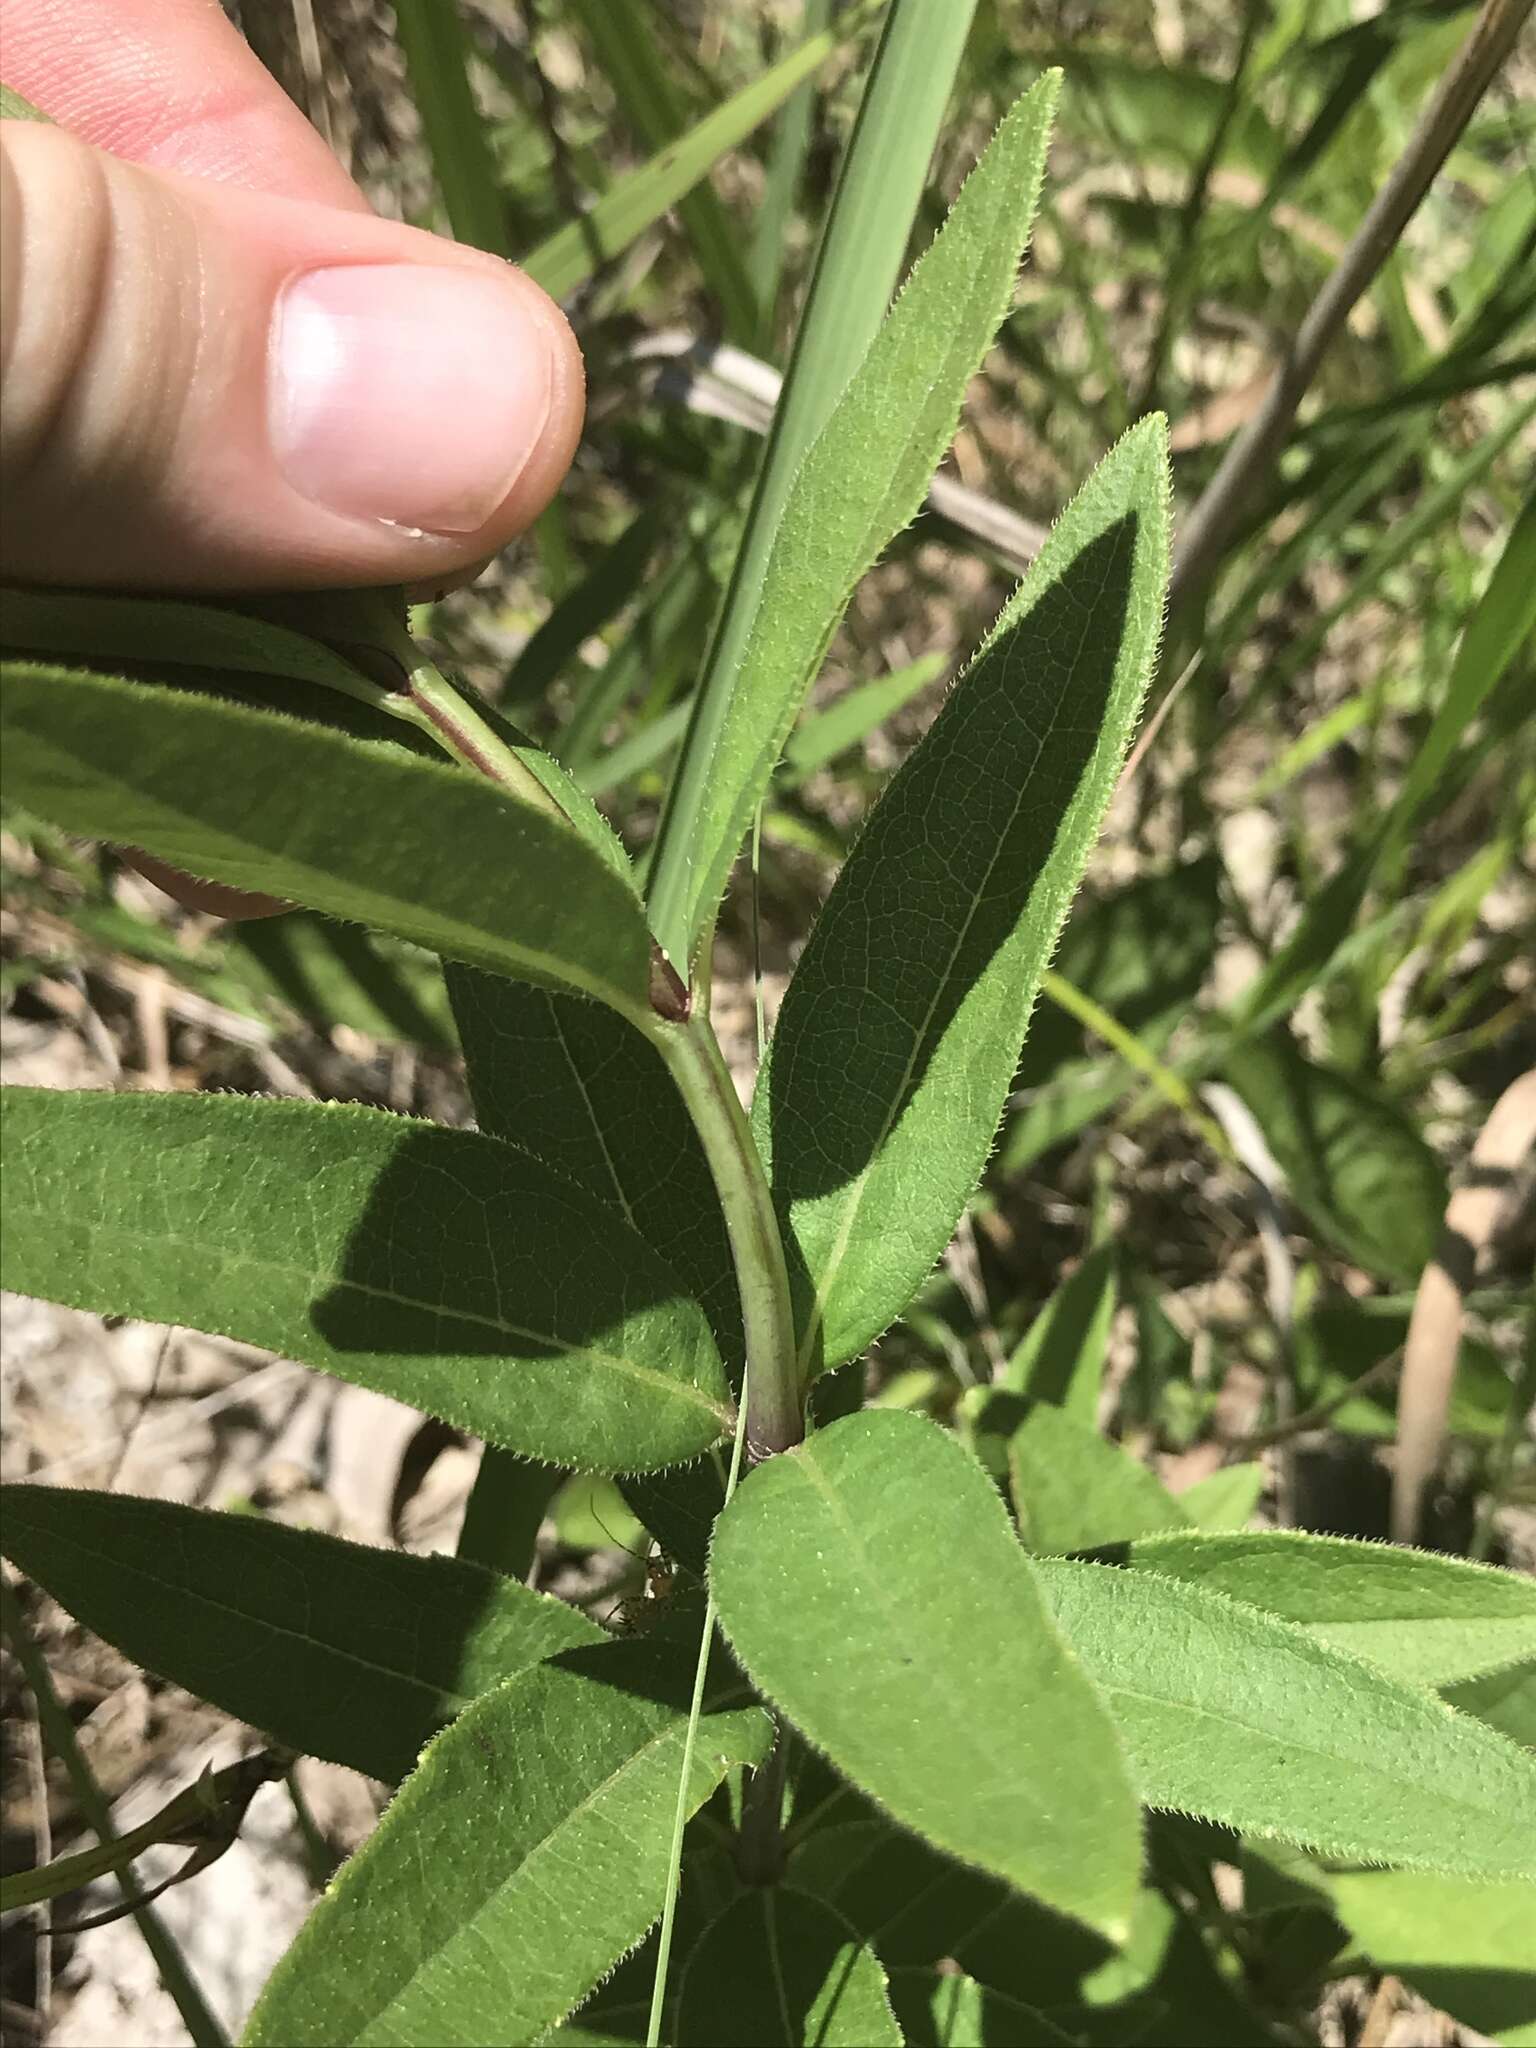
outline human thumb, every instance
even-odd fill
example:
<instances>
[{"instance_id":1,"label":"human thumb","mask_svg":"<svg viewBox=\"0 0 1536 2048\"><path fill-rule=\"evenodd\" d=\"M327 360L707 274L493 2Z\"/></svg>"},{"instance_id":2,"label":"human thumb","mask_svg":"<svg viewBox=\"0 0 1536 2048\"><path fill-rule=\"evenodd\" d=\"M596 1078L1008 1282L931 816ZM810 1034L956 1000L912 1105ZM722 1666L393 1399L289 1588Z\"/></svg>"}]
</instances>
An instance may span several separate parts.
<instances>
[{"instance_id":1,"label":"human thumb","mask_svg":"<svg viewBox=\"0 0 1536 2048\"><path fill-rule=\"evenodd\" d=\"M274 589L447 580L496 550L537 516L565 472L581 428L583 381L580 354L560 310L525 276L494 258L392 222L126 163L48 125L0 121L0 422L0 569L9 580L182 589Z\"/></svg>"}]
</instances>

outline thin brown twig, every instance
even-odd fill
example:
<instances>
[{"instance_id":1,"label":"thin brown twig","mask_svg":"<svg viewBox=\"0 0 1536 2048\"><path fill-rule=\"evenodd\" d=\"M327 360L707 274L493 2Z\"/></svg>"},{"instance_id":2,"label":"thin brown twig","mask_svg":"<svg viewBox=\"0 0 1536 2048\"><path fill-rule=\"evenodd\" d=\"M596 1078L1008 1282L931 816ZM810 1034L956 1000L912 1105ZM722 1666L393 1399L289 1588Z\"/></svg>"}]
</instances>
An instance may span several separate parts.
<instances>
[{"instance_id":1,"label":"thin brown twig","mask_svg":"<svg viewBox=\"0 0 1536 2048\"><path fill-rule=\"evenodd\" d=\"M1384 265L1512 47L1536 0L1486 0L1476 23L1422 113L1412 135L1340 259L1319 290L1275 372L1262 404L1236 438L1183 526L1170 588L1170 608L1180 606L1204 586L1228 543L1241 514L1264 483L1324 355L1340 333L1351 310Z\"/></svg>"}]
</instances>

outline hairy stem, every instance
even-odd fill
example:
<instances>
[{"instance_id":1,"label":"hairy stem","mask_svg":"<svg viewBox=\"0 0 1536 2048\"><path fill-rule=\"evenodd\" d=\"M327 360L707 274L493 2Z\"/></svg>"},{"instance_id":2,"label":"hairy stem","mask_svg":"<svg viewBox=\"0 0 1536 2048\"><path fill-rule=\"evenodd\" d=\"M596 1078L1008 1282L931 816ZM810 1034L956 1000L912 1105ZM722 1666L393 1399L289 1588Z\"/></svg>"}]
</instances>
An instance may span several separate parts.
<instances>
[{"instance_id":1,"label":"hairy stem","mask_svg":"<svg viewBox=\"0 0 1536 2048\"><path fill-rule=\"evenodd\" d=\"M686 1023L657 1022L650 1034L673 1076L700 1135L725 1218L740 1292L747 1355L746 1438L749 1458L756 1460L799 1444L805 1432L787 1268L776 1214L749 1125L707 1016L698 1006Z\"/></svg>"}]
</instances>

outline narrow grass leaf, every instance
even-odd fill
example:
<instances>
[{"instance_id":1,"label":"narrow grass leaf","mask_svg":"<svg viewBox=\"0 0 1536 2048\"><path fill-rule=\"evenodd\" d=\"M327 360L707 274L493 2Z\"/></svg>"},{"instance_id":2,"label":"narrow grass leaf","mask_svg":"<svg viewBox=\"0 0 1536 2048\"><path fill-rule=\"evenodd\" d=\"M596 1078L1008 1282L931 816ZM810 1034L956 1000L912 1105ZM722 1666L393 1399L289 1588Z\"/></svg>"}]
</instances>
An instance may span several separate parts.
<instances>
[{"instance_id":1,"label":"narrow grass leaf","mask_svg":"<svg viewBox=\"0 0 1536 2048\"><path fill-rule=\"evenodd\" d=\"M903 2036L891 2011L884 1970L874 1952L832 1908L815 1896L777 1885L747 1890L724 1909L691 1950L678 1995L677 2048L830 2048L902 2048Z\"/></svg>"},{"instance_id":2,"label":"narrow grass leaf","mask_svg":"<svg viewBox=\"0 0 1536 2048\"><path fill-rule=\"evenodd\" d=\"M890 308L950 93L968 36L976 0L886 0L879 37L821 236L724 599L714 624L682 754L657 827L648 893L654 929L680 966L693 952L690 934L701 828L717 786L716 759L753 641L783 518L804 461L866 356ZM859 572L854 569L841 596L831 589L821 595L840 615ZM726 875L723 870L698 923L711 922ZM797 703L806 682L793 678L788 686ZM863 481L878 491L885 481L872 471ZM894 527L872 541L876 554ZM927 462L931 471L943 449L940 444ZM893 402L918 394L893 392Z\"/></svg>"},{"instance_id":3,"label":"narrow grass leaf","mask_svg":"<svg viewBox=\"0 0 1536 2048\"><path fill-rule=\"evenodd\" d=\"M812 1370L854 1356L903 1310L944 1248L986 1162L1034 1001L1113 789L1155 657L1167 571L1168 495L1165 423L1153 417L1124 437L1064 514L976 660L876 807L823 910L788 990L753 1109L753 1126L801 1276L805 1360Z\"/></svg>"},{"instance_id":4,"label":"narrow grass leaf","mask_svg":"<svg viewBox=\"0 0 1536 2048\"><path fill-rule=\"evenodd\" d=\"M442 2048L518 2048L557 2025L642 1937L661 1906L692 1677L687 1661L660 1645L613 1643L563 1653L484 1695L432 1744L373 1834L326 1893L267 1985L244 2036L248 2048L396 2048L411 2042ZM689 1811L696 1810L733 1766L762 1762L772 1733L767 1720L731 1674L709 1696L686 1791Z\"/></svg>"},{"instance_id":5,"label":"narrow grass leaf","mask_svg":"<svg viewBox=\"0 0 1536 2048\"><path fill-rule=\"evenodd\" d=\"M947 658L936 652L851 690L823 710L802 721L785 746L782 784L792 788L860 743L944 672Z\"/></svg>"},{"instance_id":6,"label":"narrow grass leaf","mask_svg":"<svg viewBox=\"0 0 1536 2048\"><path fill-rule=\"evenodd\" d=\"M706 1318L677 1277L613 1212L535 1159L495 1140L358 1107L187 1095L132 1095L6 1090L3 1284L51 1300L239 1338L418 1406L503 1447L550 1462L605 1470L655 1468L697 1455L722 1433L729 1388Z\"/></svg>"},{"instance_id":7,"label":"narrow grass leaf","mask_svg":"<svg viewBox=\"0 0 1536 2048\"><path fill-rule=\"evenodd\" d=\"M1151 1536L1132 1544L1126 1564L1222 1593L1284 1620L1303 1625L1317 1639L1365 1658L1402 1681L1433 1687L1449 1686L1536 1655L1536 1583L1513 1573L1438 1554L1287 1529L1240 1534Z\"/></svg>"},{"instance_id":8,"label":"narrow grass leaf","mask_svg":"<svg viewBox=\"0 0 1536 2048\"><path fill-rule=\"evenodd\" d=\"M247 1514L218 1513L115 1494L15 1485L6 1492L4 1553L78 1620L140 1665L298 1750L394 1782L411 1771L425 1743L481 1693L557 1651L601 1640L601 1631L568 1606L489 1571L449 1559L373 1549Z\"/></svg>"},{"instance_id":9,"label":"narrow grass leaf","mask_svg":"<svg viewBox=\"0 0 1536 2048\"><path fill-rule=\"evenodd\" d=\"M593 45L625 120L650 150L662 153L686 127L686 107L658 50L655 24L646 21L642 10L612 7L607 0L571 0L570 10ZM757 297L747 271L740 229L706 176L679 200L677 212L692 244L703 280L720 307L729 339L750 348L757 331Z\"/></svg>"},{"instance_id":10,"label":"narrow grass leaf","mask_svg":"<svg viewBox=\"0 0 1536 2048\"><path fill-rule=\"evenodd\" d=\"M1128 1540L1156 1531L1188 1527L1186 1516L1152 1471L1126 1452L1056 1406L1037 1403L1015 1429L1007 1445L1010 1482L1021 1537L1027 1548L1039 1553L1065 1553Z\"/></svg>"},{"instance_id":11,"label":"narrow grass leaf","mask_svg":"<svg viewBox=\"0 0 1536 2048\"><path fill-rule=\"evenodd\" d=\"M637 899L622 876L560 818L513 799L466 771L231 703L96 675L16 662L6 665L1 702L5 793L66 830L143 848L191 874L295 900L334 916L394 932L453 958L597 997L642 1022L648 1021L652 948Z\"/></svg>"},{"instance_id":12,"label":"narrow grass leaf","mask_svg":"<svg viewBox=\"0 0 1536 2048\"><path fill-rule=\"evenodd\" d=\"M1139 1822L1114 1733L1094 1689L1052 1628L995 1488L957 1441L924 1419L894 1411L872 1411L842 1419L749 1475L716 1526L710 1577L728 1638L753 1679L840 1771L905 1824L952 1854L1003 1878L1061 1911L1118 1936L1130 1911L1140 1863Z\"/></svg>"},{"instance_id":13,"label":"narrow grass leaf","mask_svg":"<svg viewBox=\"0 0 1536 2048\"><path fill-rule=\"evenodd\" d=\"M1293 1842L1331 1857L1476 1876L1536 1874L1536 1764L1489 1728L1452 1712L1436 1697L1395 1682L1301 1629L1220 1594L1160 1575L1061 1560L1039 1560L1033 1568L1062 1631L1103 1691L1131 1752L1133 1778L1146 1804L1191 1813L1256 1836Z\"/></svg>"},{"instance_id":14,"label":"narrow grass leaf","mask_svg":"<svg viewBox=\"0 0 1536 2048\"><path fill-rule=\"evenodd\" d=\"M764 121L844 43L845 35L828 30L807 40L632 172L620 177L586 214L556 232L521 260L521 267L555 299L566 297L629 246L706 177L710 170Z\"/></svg>"},{"instance_id":15,"label":"narrow grass leaf","mask_svg":"<svg viewBox=\"0 0 1536 2048\"><path fill-rule=\"evenodd\" d=\"M708 747L689 746L658 856L651 901L661 943L676 961L691 960L700 933L712 919L754 809L764 791L855 584L920 507L934 469L953 437L964 392L1007 308L1038 195L1057 83L1054 73L1041 81L1005 119L808 452L790 486L731 676L728 701ZM719 700L700 691L696 720Z\"/></svg>"},{"instance_id":16,"label":"narrow grass leaf","mask_svg":"<svg viewBox=\"0 0 1536 2048\"><path fill-rule=\"evenodd\" d=\"M1117 1259L1113 1245L1094 1248L1069 1278L1051 1296L1009 1358L998 1383L1005 1388L1055 1406L1080 1425L1091 1429L1095 1420L1109 1339L1118 1299Z\"/></svg>"}]
</instances>

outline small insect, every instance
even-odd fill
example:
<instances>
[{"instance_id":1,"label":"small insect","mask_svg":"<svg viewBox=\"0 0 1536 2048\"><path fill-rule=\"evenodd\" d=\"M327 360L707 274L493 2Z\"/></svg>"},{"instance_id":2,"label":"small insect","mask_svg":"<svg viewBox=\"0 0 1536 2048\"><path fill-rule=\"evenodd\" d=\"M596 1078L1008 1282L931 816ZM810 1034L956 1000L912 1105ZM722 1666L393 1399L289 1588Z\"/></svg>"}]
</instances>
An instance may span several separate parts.
<instances>
[{"instance_id":1,"label":"small insect","mask_svg":"<svg viewBox=\"0 0 1536 2048\"><path fill-rule=\"evenodd\" d=\"M677 1588L677 1567L659 1543L652 1542L644 1555L619 1542L599 1519L599 1523L616 1547L643 1564L646 1582L644 1592L619 1600L605 1618L605 1625L618 1634L642 1633L657 1623Z\"/></svg>"}]
</instances>

